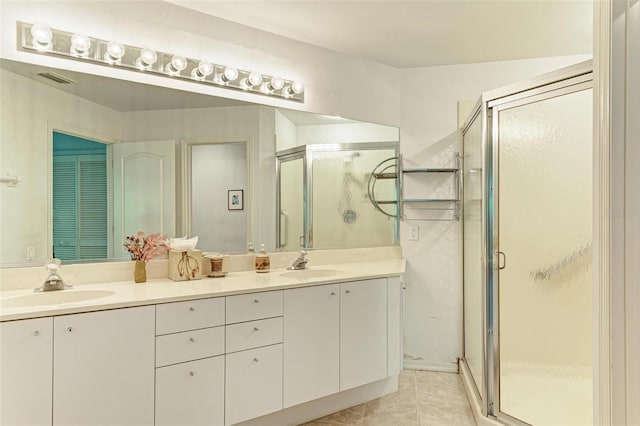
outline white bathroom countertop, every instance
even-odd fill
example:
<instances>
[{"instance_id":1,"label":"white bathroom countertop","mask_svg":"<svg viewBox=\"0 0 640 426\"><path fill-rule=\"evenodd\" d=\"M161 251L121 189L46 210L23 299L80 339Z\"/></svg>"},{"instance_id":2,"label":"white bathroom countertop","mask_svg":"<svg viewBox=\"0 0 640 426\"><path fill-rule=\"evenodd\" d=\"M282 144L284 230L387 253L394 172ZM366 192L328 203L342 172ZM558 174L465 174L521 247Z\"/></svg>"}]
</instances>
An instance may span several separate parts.
<instances>
[{"instance_id":1,"label":"white bathroom countertop","mask_svg":"<svg viewBox=\"0 0 640 426\"><path fill-rule=\"evenodd\" d=\"M101 291L114 292L105 296L87 300L55 304L40 304L36 298L44 298L52 292L34 293L32 289L26 289L0 291L0 321L5 321L95 311L213 297L217 297L261 291L267 291L341 282L402 275L405 269L405 260L400 258L394 259L345 263L327 264L311 267L309 271L328 271L326 276L294 277L281 275L290 272L285 269L274 269L267 273L257 273L253 271L230 272L226 277L220 278L204 277L200 280L175 282L167 278L156 278L140 284L126 281L78 285L60 292L74 292Z\"/></svg>"}]
</instances>

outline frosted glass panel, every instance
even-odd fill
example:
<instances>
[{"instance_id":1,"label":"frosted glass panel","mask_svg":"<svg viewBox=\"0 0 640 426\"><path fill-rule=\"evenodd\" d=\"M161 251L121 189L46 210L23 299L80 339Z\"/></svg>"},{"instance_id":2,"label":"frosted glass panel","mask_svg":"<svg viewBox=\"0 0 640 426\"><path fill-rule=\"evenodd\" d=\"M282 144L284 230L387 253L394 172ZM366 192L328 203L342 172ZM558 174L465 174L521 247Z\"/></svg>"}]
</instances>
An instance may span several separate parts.
<instances>
[{"instance_id":1,"label":"frosted glass panel","mask_svg":"<svg viewBox=\"0 0 640 426\"><path fill-rule=\"evenodd\" d=\"M284 250L298 250L304 246L304 197L303 158L281 162L280 169L280 247Z\"/></svg>"},{"instance_id":2,"label":"frosted glass panel","mask_svg":"<svg viewBox=\"0 0 640 426\"><path fill-rule=\"evenodd\" d=\"M506 266L499 275L500 411L534 425L592 425L592 317L591 312L592 273L591 262L592 226L592 91L584 90L499 112L499 190L499 249L506 255Z\"/></svg>"},{"instance_id":3,"label":"frosted glass panel","mask_svg":"<svg viewBox=\"0 0 640 426\"><path fill-rule=\"evenodd\" d=\"M380 162L396 155L395 150L382 150L313 152L313 248L345 248L390 245L395 243L395 217L390 217L376 210L367 196L367 185L370 174ZM377 200L397 200L395 179L378 180L375 196Z\"/></svg>"},{"instance_id":4,"label":"frosted glass panel","mask_svg":"<svg viewBox=\"0 0 640 426\"><path fill-rule=\"evenodd\" d=\"M484 363L483 350L483 312L482 307L484 303L483 291L482 222L482 205L481 201L482 191L482 115L478 115L466 132L463 139L463 171L464 193L463 205L464 217L463 223L464 231L464 356L477 389L481 389L483 382Z\"/></svg>"}]
</instances>

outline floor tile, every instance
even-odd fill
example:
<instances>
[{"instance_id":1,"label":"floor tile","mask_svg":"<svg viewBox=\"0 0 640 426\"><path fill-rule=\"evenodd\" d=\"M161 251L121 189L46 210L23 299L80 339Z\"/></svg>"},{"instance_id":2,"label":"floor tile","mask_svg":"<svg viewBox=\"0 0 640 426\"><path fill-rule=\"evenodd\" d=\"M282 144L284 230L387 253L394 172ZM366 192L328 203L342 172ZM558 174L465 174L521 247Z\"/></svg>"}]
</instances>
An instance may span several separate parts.
<instances>
[{"instance_id":1,"label":"floor tile","mask_svg":"<svg viewBox=\"0 0 640 426\"><path fill-rule=\"evenodd\" d=\"M411 370L405 370L399 375L398 384L398 392L361 404L304 424L304 426L357 426L361 425L372 426L475 426L475 424L461 380L458 374Z\"/></svg>"},{"instance_id":2,"label":"floor tile","mask_svg":"<svg viewBox=\"0 0 640 426\"><path fill-rule=\"evenodd\" d=\"M470 409L456 409L427 406L420 406L420 426L441 426L445 425L450 426L476 426Z\"/></svg>"},{"instance_id":3,"label":"floor tile","mask_svg":"<svg viewBox=\"0 0 640 426\"><path fill-rule=\"evenodd\" d=\"M349 425L355 424L359 424L364 416L365 408L365 404L361 404L356 406L348 408L333 414L324 417L318 420L318 421L330 423L348 424Z\"/></svg>"}]
</instances>

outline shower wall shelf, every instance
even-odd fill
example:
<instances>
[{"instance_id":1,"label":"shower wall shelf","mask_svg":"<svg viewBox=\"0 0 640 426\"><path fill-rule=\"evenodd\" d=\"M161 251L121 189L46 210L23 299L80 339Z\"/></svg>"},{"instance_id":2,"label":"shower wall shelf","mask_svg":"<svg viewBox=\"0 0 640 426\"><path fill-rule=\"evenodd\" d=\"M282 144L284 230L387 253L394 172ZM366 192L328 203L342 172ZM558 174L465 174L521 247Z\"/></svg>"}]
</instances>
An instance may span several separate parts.
<instances>
[{"instance_id":1,"label":"shower wall shelf","mask_svg":"<svg viewBox=\"0 0 640 426\"><path fill-rule=\"evenodd\" d=\"M448 168L401 168L400 180L401 194L401 207L400 205L401 217L405 220L446 221L458 221L460 217L460 196L461 192L460 165L460 157L459 153L455 153L455 161L456 167ZM433 198L429 197L411 198L405 198L405 186L403 176L406 174L423 174L427 176L435 174L451 174L454 180L454 184L455 198ZM409 218L406 213L407 210L452 211L451 218Z\"/></svg>"}]
</instances>

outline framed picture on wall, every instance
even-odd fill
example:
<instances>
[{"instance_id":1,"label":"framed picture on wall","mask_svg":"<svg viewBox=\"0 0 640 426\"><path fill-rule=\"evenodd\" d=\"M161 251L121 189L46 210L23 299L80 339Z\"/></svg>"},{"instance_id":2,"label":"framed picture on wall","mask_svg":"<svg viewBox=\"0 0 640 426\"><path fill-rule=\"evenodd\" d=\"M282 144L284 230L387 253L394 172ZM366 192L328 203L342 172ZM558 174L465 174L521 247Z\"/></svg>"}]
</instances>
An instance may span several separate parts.
<instances>
[{"instance_id":1,"label":"framed picture on wall","mask_svg":"<svg viewBox=\"0 0 640 426\"><path fill-rule=\"evenodd\" d=\"M228 190L228 210L244 210L244 201L243 190Z\"/></svg>"}]
</instances>

